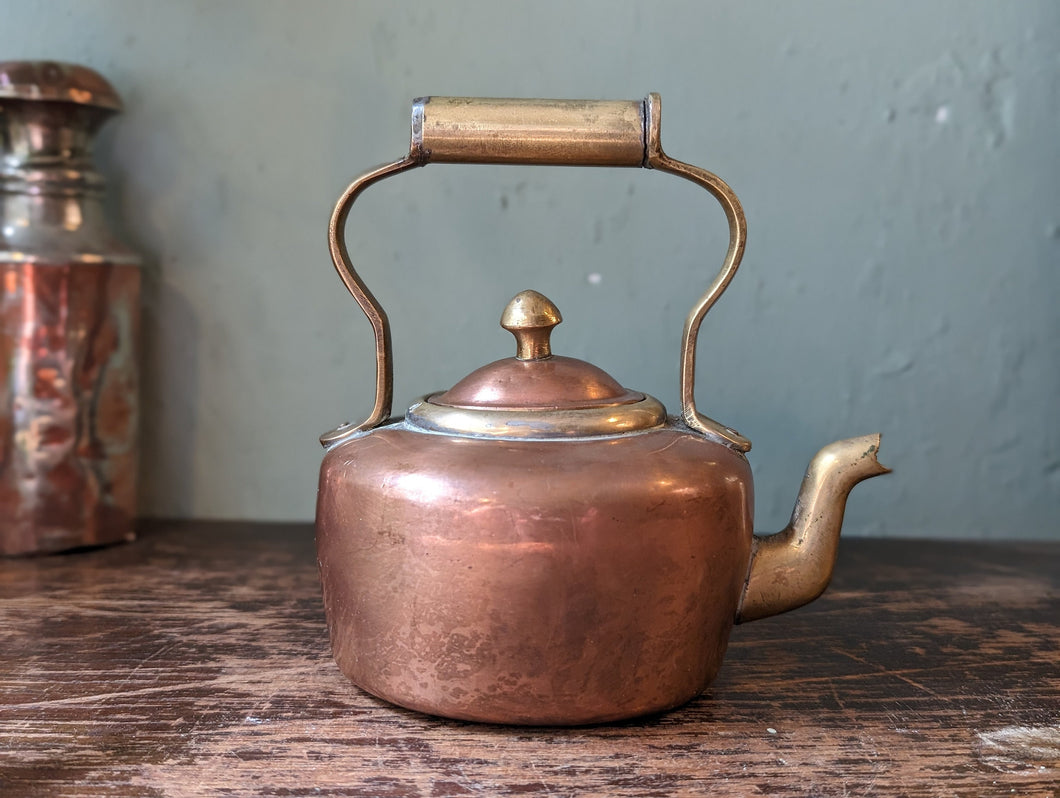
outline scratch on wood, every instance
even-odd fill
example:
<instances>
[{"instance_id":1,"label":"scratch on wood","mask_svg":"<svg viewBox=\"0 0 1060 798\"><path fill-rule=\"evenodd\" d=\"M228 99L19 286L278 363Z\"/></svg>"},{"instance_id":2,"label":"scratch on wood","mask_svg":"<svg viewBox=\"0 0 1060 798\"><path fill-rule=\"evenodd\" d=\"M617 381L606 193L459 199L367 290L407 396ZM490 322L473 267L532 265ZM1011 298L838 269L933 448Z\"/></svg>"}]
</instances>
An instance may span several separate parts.
<instances>
[{"instance_id":1,"label":"scratch on wood","mask_svg":"<svg viewBox=\"0 0 1060 798\"><path fill-rule=\"evenodd\" d=\"M862 658L858 657L850 652L839 649L833 649L834 652L874 669L876 675L891 676L900 680L934 697L939 697L936 692L912 679L908 678L905 674L911 672L890 669L873 664Z\"/></svg>"}]
</instances>

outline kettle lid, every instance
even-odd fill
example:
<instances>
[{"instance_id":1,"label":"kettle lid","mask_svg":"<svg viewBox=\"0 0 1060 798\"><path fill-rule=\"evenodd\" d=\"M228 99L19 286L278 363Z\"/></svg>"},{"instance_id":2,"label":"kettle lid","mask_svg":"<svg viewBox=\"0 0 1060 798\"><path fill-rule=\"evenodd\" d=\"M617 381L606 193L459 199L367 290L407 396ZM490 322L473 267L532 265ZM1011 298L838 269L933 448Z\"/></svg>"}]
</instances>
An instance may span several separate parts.
<instances>
[{"instance_id":1,"label":"kettle lid","mask_svg":"<svg viewBox=\"0 0 1060 798\"><path fill-rule=\"evenodd\" d=\"M659 401L645 394L628 390L600 368L582 360L552 354L550 340L551 330L563 320L558 308L542 294L528 289L514 296L501 315L501 326L513 334L517 343L517 356L499 360L473 371L447 391L431 395L410 407L406 417L411 424L432 431L487 437L548 439L612 435L648 429L665 423L665 410Z\"/></svg>"}]
</instances>

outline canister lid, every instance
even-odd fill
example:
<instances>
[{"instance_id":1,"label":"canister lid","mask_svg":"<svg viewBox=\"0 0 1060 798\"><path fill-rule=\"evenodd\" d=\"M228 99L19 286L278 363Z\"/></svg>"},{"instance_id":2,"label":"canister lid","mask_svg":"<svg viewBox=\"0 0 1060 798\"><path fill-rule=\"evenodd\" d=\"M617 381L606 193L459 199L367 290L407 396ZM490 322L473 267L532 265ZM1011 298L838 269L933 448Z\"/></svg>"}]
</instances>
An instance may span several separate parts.
<instances>
[{"instance_id":1,"label":"canister lid","mask_svg":"<svg viewBox=\"0 0 1060 798\"><path fill-rule=\"evenodd\" d=\"M665 408L654 398L625 388L603 370L583 360L551 354L550 331L563 320L557 306L537 291L523 291L510 301L501 318L501 326L513 333L517 342L517 356L489 363L468 375L447 391L429 396L410 407L406 418L414 425L434 431L490 437L534 438L562 438L611 435L652 428L665 422Z\"/></svg>"},{"instance_id":2,"label":"canister lid","mask_svg":"<svg viewBox=\"0 0 1060 798\"><path fill-rule=\"evenodd\" d=\"M114 87L97 72L87 67L69 63L50 61L0 61L0 99L12 99L68 102L118 111L122 110L122 102Z\"/></svg>"}]
</instances>

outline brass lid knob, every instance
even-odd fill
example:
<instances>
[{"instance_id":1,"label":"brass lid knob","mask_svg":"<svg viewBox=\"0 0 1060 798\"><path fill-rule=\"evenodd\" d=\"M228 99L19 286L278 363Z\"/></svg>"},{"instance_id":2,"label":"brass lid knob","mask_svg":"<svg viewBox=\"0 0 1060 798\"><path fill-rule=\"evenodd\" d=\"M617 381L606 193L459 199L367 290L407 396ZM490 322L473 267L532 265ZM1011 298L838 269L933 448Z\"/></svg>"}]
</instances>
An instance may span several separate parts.
<instances>
[{"instance_id":1,"label":"brass lid knob","mask_svg":"<svg viewBox=\"0 0 1060 798\"><path fill-rule=\"evenodd\" d=\"M500 325L515 336L517 343L517 360L543 360L552 357L550 338L552 329L562 322L562 317L557 307L547 297L533 290L525 290L516 295L508 304L501 316Z\"/></svg>"}]
</instances>

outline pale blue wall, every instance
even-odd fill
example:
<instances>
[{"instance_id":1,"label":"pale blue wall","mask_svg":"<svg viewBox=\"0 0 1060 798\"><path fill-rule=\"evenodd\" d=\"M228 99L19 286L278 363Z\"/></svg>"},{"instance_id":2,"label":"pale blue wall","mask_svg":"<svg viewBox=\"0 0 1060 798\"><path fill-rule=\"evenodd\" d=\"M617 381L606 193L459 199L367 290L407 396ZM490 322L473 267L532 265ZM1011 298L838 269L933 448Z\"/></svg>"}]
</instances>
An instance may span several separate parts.
<instances>
[{"instance_id":1,"label":"pale blue wall","mask_svg":"<svg viewBox=\"0 0 1060 798\"><path fill-rule=\"evenodd\" d=\"M746 206L751 238L743 268L701 335L700 401L705 411L753 438L760 528L782 527L806 461L820 445L840 436L883 430L883 458L897 473L858 488L848 514L848 534L1058 538L1060 502L1060 4L1053 2L578 2L52 2L0 2L0 58L56 58L85 63L107 74L126 98L128 111L103 137L100 150L128 236L146 253L152 277L148 300L144 510L154 516L311 518L321 431L369 411L373 353L369 328L333 273L323 239L330 206L353 174L406 151L409 100L423 94L637 98L656 90L664 97L664 141L670 154L716 171L734 186ZM529 286L551 295L568 319L554 337L558 351L593 360L624 382L677 406L677 353L682 319L724 253L724 224L710 198L680 181L645 172L435 166L373 188L355 211L349 230L366 279L390 312L395 331L398 402L450 384L477 365L511 353L510 337L494 325L508 296Z\"/></svg>"}]
</instances>

